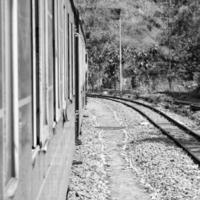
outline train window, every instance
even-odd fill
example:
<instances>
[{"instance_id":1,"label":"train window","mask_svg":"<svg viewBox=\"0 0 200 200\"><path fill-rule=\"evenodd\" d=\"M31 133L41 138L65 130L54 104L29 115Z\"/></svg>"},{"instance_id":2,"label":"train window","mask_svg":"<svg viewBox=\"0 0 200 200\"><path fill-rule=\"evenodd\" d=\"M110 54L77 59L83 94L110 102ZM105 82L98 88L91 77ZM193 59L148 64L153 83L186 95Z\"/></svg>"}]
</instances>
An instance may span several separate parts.
<instances>
[{"instance_id":1,"label":"train window","mask_svg":"<svg viewBox=\"0 0 200 200\"><path fill-rule=\"evenodd\" d=\"M4 118L4 124L6 125L3 132L6 134L5 146L6 150L6 154L5 156L6 160L5 183L6 184L8 184L9 180L14 176L14 157L12 144L13 140L13 131L12 126L9 126L8 123L12 124L12 99L11 92L5 92L8 89L12 91L11 75L12 73L11 66L11 62L9 58L11 58L11 45L12 45L11 41L6 38L5 41L5 45L3 51L5 52L4 57L3 64L7 66L4 67L5 71L5 84L3 89L4 89L5 99L4 104L5 111L4 111L6 118ZM9 23L12 17L10 12L5 12L7 20L8 24ZM10 26L7 26L6 30L9 34L9 38L11 37L11 24L9 24ZM12 1L7 1L9 2L5 5L8 6L9 11L12 9L9 6L11 2Z\"/></svg>"},{"instance_id":2,"label":"train window","mask_svg":"<svg viewBox=\"0 0 200 200\"><path fill-rule=\"evenodd\" d=\"M53 11L53 1L55 0L48 0L48 7L49 13L52 13Z\"/></svg>"},{"instance_id":3,"label":"train window","mask_svg":"<svg viewBox=\"0 0 200 200\"><path fill-rule=\"evenodd\" d=\"M73 25L73 55L74 53L73 58L73 95L75 95L75 28Z\"/></svg>"},{"instance_id":4,"label":"train window","mask_svg":"<svg viewBox=\"0 0 200 200\"><path fill-rule=\"evenodd\" d=\"M64 7L64 42L65 40L64 45L64 97L66 101L67 98L67 19L66 21L67 17L66 7Z\"/></svg>"},{"instance_id":5,"label":"train window","mask_svg":"<svg viewBox=\"0 0 200 200\"><path fill-rule=\"evenodd\" d=\"M59 4L59 0L53 0L53 22L54 20L53 27L53 46L54 64L53 84L54 92L54 120L56 123L59 119L59 115L58 111L60 107L60 46L59 33L60 35L59 29L60 25L59 24Z\"/></svg>"},{"instance_id":6,"label":"train window","mask_svg":"<svg viewBox=\"0 0 200 200\"><path fill-rule=\"evenodd\" d=\"M66 29L65 27L66 33L65 32L66 38L66 43L65 41L66 47L66 62L65 66L66 70L65 80L66 78L65 83L65 88L66 86L65 91L66 93L65 96L66 101L68 98L68 88L69 90L68 83L68 75L69 71L68 67L69 63L69 40L68 36L69 38L68 27L69 29L68 24L68 19L69 21L68 17L69 18L67 11L66 14L66 23L65 21Z\"/></svg>"},{"instance_id":7,"label":"train window","mask_svg":"<svg viewBox=\"0 0 200 200\"><path fill-rule=\"evenodd\" d=\"M2 27L2 17L0 17L0 63L1 61L0 66L0 134L1 132L0 137L0 162L3 163L3 133L4 133L3 128L3 117L4 119L3 112L3 87L4 82L3 80L4 74L2 66L2 61L3 55L2 57L3 52L2 47L2 32L4 29ZM1 2L0 4L0 16L2 16L1 9L2 11ZM0 180L4 180L3 179L3 177L2 172L0 175ZM3 167L1 163L0 170L1 171ZM2 193L1 195L0 193L0 198L2 198ZM1 188L1 184L0 186ZM1 181L0 182L2 183ZM1 190L0 192L1 193Z\"/></svg>"},{"instance_id":8,"label":"train window","mask_svg":"<svg viewBox=\"0 0 200 200\"><path fill-rule=\"evenodd\" d=\"M73 95L74 91L74 32L73 25L71 22L71 92Z\"/></svg>"},{"instance_id":9,"label":"train window","mask_svg":"<svg viewBox=\"0 0 200 200\"><path fill-rule=\"evenodd\" d=\"M14 158L13 145L12 145L14 140L13 135L14 135L12 126L9 126L8 123L9 121L11 125L13 123L12 114L12 100L11 102L12 97L11 94L7 94L6 100L7 99L8 100L7 103L5 110L6 118L6 154L6 183L7 185L9 181L14 175ZM11 81L10 76L12 72L11 73L11 68L7 68L6 83L6 88L12 88L12 90L13 90Z\"/></svg>"},{"instance_id":10,"label":"train window","mask_svg":"<svg viewBox=\"0 0 200 200\"><path fill-rule=\"evenodd\" d=\"M70 20L69 15L68 13L67 22L67 27L68 25L67 31L68 29L68 35L67 33L68 37L68 99L71 99L71 95L70 97L71 91L71 77L70 79L71 73L71 44L70 39L71 41L70 34Z\"/></svg>"},{"instance_id":11,"label":"train window","mask_svg":"<svg viewBox=\"0 0 200 200\"><path fill-rule=\"evenodd\" d=\"M3 108L3 103L2 99L3 95L2 97L3 91L3 75L2 64L0 64L0 120L2 117L3 113L2 106ZM1 30L0 28L0 62L2 59L2 47L1 49L2 45L2 39L1 41L2 37ZM1 27L1 22L0 25Z\"/></svg>"},{"instance_id":12,"label":"train window","mask_svg":"<svg viewBox=\"0 0 200 200\"><path fill-rule=\"evenodd\" d=\"M2 120L4 125L2 128L3 130L4 142L5 160L4 158L5 164L4 183L6 186L6 191L13 191L14 185L16 185L18 181L18 168L19 164L18 160L19 138L18 140L19 133L18 135L19 127L19 118L18 111L19 103L18 96L19 98L18 89L18 39L17 41L18 35L18 30L17 23L12 19L17 19L17 1L12 0L8 0L3 2L6 4L0 4L5 6L3 10L5 10L3 19L1 19L3 23L2 27L5 27L1 31L2 34L0 38L4 40L4 45L0 45L1 53L1 69L0 73L2 78L2 72L4 77L4 85L1 85L1 91L4 95L4 99L1 98L1 107L5 108L3 112L5 115ZM4 70L2 71L2 66Z\"/></svg>"},{"instance_id":13,"label":"train window","mask_svg":"<svg viewBox=\"0 0 200 200\"><path fill-rule=\"evenodd\" d=\"M52 0L48 0L48 39L47 43L48 47L48 84L47 82L48 88L48 100L47 98L48 104L48 123L52 125L53 121L53 66L53 32L52 34L53 26L53 10L52 8L53 4Z\"/></svg>"},{"instance_id":14,"label":"train window","mask_svg":"<svg viewBox=\"0 0 200 200\"><path fill-rule=\"evenodd\" d=\"M44 145L49 137L49 132L47 131L47 127L49 123L50 118L49 117L51 112L52 116L52 122L53 120L53 97L52 93L53 87L53 78L50 77L53 76L53 66L51 65L53 61L49 59L49 54L53 54L50 48L49 43L49 39L52 39L51 34L48 38L49 23L52 17L48 10L48 1L32 0L32 63L32 78L33 82L32 87L32 94L33 122L33 126L32 145L33 149L40 145ZM49 105L52 105L52 109L49 111Z\"/></svg>"},{"instance_id":15,"label":"train window","mask_svg":"<svg viewBox=\"0 0 200 200\"><path fill-rule=\"evenodd\" d=\"M43 64L42 68L44 69L43 74L44 72L44 77L43 75L44 81L45 90L44 97L44 114L43 123L44 125L48 125L49 119L49 102L48 85L48 75L49 71L48 67L49 62L48 64L48 6L47 1L44 1L42 5L42 12L41 17L42 15L42 25L41 29L43 37L43 40L39 43L42 44L42 53L44 58L42 64ZM45 140L46 138L45 133L43 133Z\"/></svg>"},{"instance_id":16,"label":"train window","mask_svg":"<svg viewBox=\"0 0 200 200\"><path fill-rule=\"evenodd\" d=\"M38 0L32 0L32 62L33 60L32 67L32 81L33 79L32 88L32 96L33 100L32 100L33 120L33 124L32 147L35 148L39 145L39 132L40 116L39 111L40 113L39 107L40 109L40 103L39 105L40 99L40 95L39 90L40 92L40 87L39 82L40 84L39 75L40 71L39 66L39 59L40 57L39 52L40 54L39 37L40 33L39 32L39 4Z\"/></svg>"},{"instance_id":17,"label":"train window","mask_svg":"<svg viewBox=\"0 0 200 200\"><path fill-rule=\"evenodd\" d=\"M2 26L2 22L0 18L0 62L1 60L0 67L0 132L3 132L1 131L2 129L2 124L3 112L2 107L3 109L3 98L2 100L3 96L3 81L4 83L3 79L4 75L3 77L2 61L2 52L3 54L2 45L2 30L3 32ZM2 16L1 13L1 2L0 5L0 16Z\"/></svg>"},{"instance_id":18,"label":"train window","mask_svg":"<svg viewBox=\"0 0 200 200\"><path fill-rule=\"evenodd\" d=\"M62 4L60 4L60 83L61 99L61 108L65 107L64 106L64 99L65 101L64 96L64 20L63 22L64 18L64 5Z\"/></svg>"},{"instance_id":19,"label":"train window","mask_svg":"<svg viewBox=\"0 0 200 200\"><path fill-rule=\"evenodd\" d=\"M86 52L85 57L85 62L87 65L88 61L88 54Z\"/></svg>"},{"instance_id":20,"label":"train window","mask_svg":"<svg viewBox=\"0 0 200 200\"><path fill-rule=\"evenodd\" d=\"M53 77L53 87L54 101L53 99L54 103L54 122L58 121L57 120L57 93L58 95L57 86L57 0L53 0L53 60L54 58L53 63L54 66L53 70L54 68Z\"/></svg>"},{"instance_id":21,"label":"train window","mask_svg":"<svg viewBox=\"0 0 200 200\"><path fill-rule=\"evenodd\" d=\"M14 175L14 167L13 169L14 163L14 157L12 144L13 138L13 130L11 126L8 126L8 122L10 121L12 125L13 120L12 122L12 103L11 99L12 99L11 93L5 93L7 94L6 99L7 101L5 110L6 118L6 150L7 148L6 155L6 183L7 185L9 181ZM10 76L12 72L11 69L11 62L7 59L6 59L8 63L7 62L6 77L6 88L4 89L12 88L11 78ZM6 40L6 54L11 55L11 45L9 40ZM7 17L8 23L11 19L11 15L7 13ZM8 29L11 28L10 26ZM11 31L10 29L9 32Z\"/></svg>"},{"instance_id":22,"label":"train window","mask_svg":"<svg viewBox=\"0 0 200 200\"><path fill-rule=\"evenodd\" d=\"M57 67L57 78L58 86L57 84L58 94L58 107L60 110L61 106L61 86L60 88L61 82L60 77L61 73L60 71L61 67L60 69L61 65L61 50L60 46L61 48L60 32L60 20L61 18L60 13L61 15L60 10L60 4L58 0L57 2L57 43L58 47L57 45L58 50L57 48L58 54L58 58L57 62L58 60Z\"/></svg>"}]
</instances>

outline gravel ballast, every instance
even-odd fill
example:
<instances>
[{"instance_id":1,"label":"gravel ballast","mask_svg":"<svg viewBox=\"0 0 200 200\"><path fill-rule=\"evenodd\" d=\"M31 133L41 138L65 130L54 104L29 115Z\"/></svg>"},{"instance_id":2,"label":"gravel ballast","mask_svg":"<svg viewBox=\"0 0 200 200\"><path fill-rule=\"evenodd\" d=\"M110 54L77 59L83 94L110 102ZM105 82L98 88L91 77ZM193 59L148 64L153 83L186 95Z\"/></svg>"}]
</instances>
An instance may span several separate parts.
<instances>
[{"instance_id":1,"label":"gravel ballast","mask_svg":"<svg viewBox=\"0 0 200 200\"><path fill-rule=\"evenodd\" d=\"M75 157L75 162L80 164L74 164L72 168L71 185L70 183L68 199L71 200L84 200L88 199L97 200L104 200L109 199L108 178L106 173L105 166L106 165L103 151L101 141L100 134L99 130L95 129L96 121L94 116L90 115L84 119L83 124L82 130L83 134L81 138L83 145L76 148Z\"/></svg>"},{"instance_id":2,"label":"gravel ballast","mask_svg":"<svg viewBox=\"0 0 200 200\"><path fill-rule=\"evenodd\" d=\"M181 149L175 146L175 144L151 125L145 122L139 122L137 115L139 115L133 111L127 111L130 109L123 106L123 109L119 106L113 103L109 103L118 113L122 120L126 122L129 127L129 136L130 134L129 143L127 148L127 152L131 160L133 167L138 174L142 183L144 184L147 190L152 191L152 199L161 200L200 200L200 171L199 166L195 164L189 156ZM132 115L127 113L132 112ZM131 125L134 124L134 127Z\"/></svg>"},{"instance_id":3,"label":"gravel ballast","mask_svg":"<svg viewBox=\"0 0 200 200\"><path fill-rule=\"evenodd\" d=\"M145 189L149 193L152 200L200 200L200 169L184 151L178 147L145 119L136 112L125 106L117 103L106 100L96 100L90 99L89 101L87 115L83 122L83 135L81 139L84 145L77 147L76 152L75 161L72 170L72 174L69 195L69 200L85 199L100 200L112 199L110 188L110 178L108 174L108 170L107 153L105 149L104 142L101 137L101 129L97 129L98 123L98 118L93 112L94 107L91 108L91 102L97 101L103 106L108 106L111 112L112 110L119 125L126 128L120 130L127 133L121 149L121 153L124 160L129 164L125 166L131 168L133 175L137 177L139 182Z\"/></svg>"}]
</instances>

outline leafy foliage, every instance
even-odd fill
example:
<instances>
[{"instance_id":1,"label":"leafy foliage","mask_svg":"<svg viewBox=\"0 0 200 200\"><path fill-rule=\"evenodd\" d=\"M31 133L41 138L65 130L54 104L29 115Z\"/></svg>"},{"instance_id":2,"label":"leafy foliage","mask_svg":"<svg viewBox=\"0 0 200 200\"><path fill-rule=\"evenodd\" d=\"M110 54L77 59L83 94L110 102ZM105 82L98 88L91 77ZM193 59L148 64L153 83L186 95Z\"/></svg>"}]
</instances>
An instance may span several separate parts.
<instances>
[{"instance_id":1,"label":"leafy foliage","mask_svg":"<svg viewBox=\"0 0 200 200\"><path fill-rule=\"evenodd\" d=\"M102 0L76 0L83 17L88 38L88 44L90 76L92 81L89 83L94 86L98 87L97 82L103 87L116 88L118 83L119 71L119 21L112 18L112 8L121 8L122 29L123 75L126 78L131 77L133 86L139 85L135 83L143 83L147 85L151 85L154 90L156 80L160 77L164 77L168 80L170 89L173 79L181 79L184 81L198 80L198 74L200 74L200 4L199 0L135 0L136 1L128 0L121 1L117 0L108 1Z\"/></svg>"}]
</instances>

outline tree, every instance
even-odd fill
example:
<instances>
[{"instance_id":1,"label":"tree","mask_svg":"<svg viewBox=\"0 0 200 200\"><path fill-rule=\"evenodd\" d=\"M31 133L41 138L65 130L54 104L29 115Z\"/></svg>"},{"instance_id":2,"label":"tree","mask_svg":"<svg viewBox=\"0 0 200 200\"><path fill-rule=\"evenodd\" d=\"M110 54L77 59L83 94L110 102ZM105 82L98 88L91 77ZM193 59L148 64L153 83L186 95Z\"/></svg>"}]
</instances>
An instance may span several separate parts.
<instances>
[{"instance_id":1,"label":"tree","mask_svg":"<svg viewBox=\"0 0 200 200\"><path fill-rule=\"evenodd\" d=\"M130 0L119 1L87 0L77 0L79 8L85 22L84 24L88 38L87 45L89 56L89 69L93 78L92 84L102 78L104 87L115 87L118 83L119 49L118 22L111 19L112 9L107 8L121 8L123 36L122 44L123 50L123 56L122 60L124 72L124 76L134 78L133 82L137 80L154 90L158 79L162 77L168 80L169 88L172 89L173 80L178 78L184 81L193 80L198 80L193 75L200 72L200 20L200 2L196 0L191 1L187 0L148 0L144 1L138 0L134 1ZM99 72L99 76L95 75Z\"/></svg>"}]
</instances>

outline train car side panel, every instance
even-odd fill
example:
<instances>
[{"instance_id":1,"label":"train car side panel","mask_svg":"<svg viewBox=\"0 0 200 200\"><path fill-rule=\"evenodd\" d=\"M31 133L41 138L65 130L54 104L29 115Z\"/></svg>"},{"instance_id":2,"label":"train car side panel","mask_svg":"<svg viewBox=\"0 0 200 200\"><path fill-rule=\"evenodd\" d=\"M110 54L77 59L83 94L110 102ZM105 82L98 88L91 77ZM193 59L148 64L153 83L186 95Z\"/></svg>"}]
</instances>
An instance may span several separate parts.
<instances>
[{"instance_id":1,"label":"train car side panel","mask_svg":"<svg viewBox=\"0 0 200 200\"><path fill-rule=\"evenodd\" d=\"M40 88L41 97L40 98L44 106L40 106L41 111L43 114L41 117L46 120L40 120L40 127L50 134L45 136L45 141L39 144L39 151L37 151L37 145L34 150L35 154L33 161L32 176L32 200L39 199L43 200L50 199L59 199L59 195L63 197L66 195L68 180L67 178L70 170L74 148L74 126L75 122L74 109L74 104L69 102L67 106L67 116L69 121L66 121L63 128L64 119L63 115L66 103L65 104L66 98L64 98L64 75L68 66L64 58L65 52L64 30L65 26L63 19L61 20L68 10L72 23L74 19L74 13L69 1L53 0L53 9L51 9L51 1L48 0L48 18L47 16L47 12L43 12L44 14L40 15L43 24L40 31L44 42L40 42L40 45L47 46L46 41L48 41L48 54L45 54L48 58L44 66L48 65L47 72L42 71L40 76L43 81L42 86L45 82L45 78L48 77L48 87L50 92L51 84L51 80L52 66L54 74L53 81L53 95L54 103L53 107L54 117L54 125L52 125L50 110L52 105L50 98L45 108L44 102L49 99L45 97L45 88ZM53 40L51 40L51 34L46 35L42 35L42 31L49 30L50 33L51 28L56 32L53 35ZM51 61L50 58L52 45L53 47L53 55L55 55L54 61L54 65L51 65ZM43 6L43 8L47 6L47 0L39 5ZM53 27L51 27L51 16L53 17ZM45 131L40 131L39 137ZM49 107L48 112L45 111L46 107ZM44 58L42 60L47 58L40 52ZM46 112L47 118L43 118ZM51 96L49 91L47 97ZM66 175L66 179L62 178ZM45 29L46 25L49 27ZM43 62L39 63L43 65ZM46 48L40 47L41 49ZM48 20L48 25L46 24Z\"/></svg>"},{"instance_id":2,"label":"train car side panel","mask_svg":"<svg viewBox=\"0 0 200 200\"><path fill-rule=\"evenodd\" d=\"M48 68L48 94L49 100L48 98L49 103L48 114L49 118L48 120L51 127L51 128L53 127L54 117L54 109L53 111L54 106L53 104L54 98L53 93L53 89L54 79L53 81L54 75L53 76L54 71L54 67L53 52L53 24L54 26L53 17L53 0L48 0L48 14L47 12L48 18L47 16L48 24L48 28L47 26L48 32Z\"/></svg>"},{"instance_id":3,"label":"train car side panel","mask_svg":"<svg viewBox=\"0 0 200 200\"><path fill-rule=\"evenodd\" d=\"M2 134L0 134L0 163L2 163L0 166L0 199L3 199L3 164L4 164L3 159L3 120L4 114L3 99L3 95L4 79L3 81L4 74L3 61L2 57L4 57L3 52L3 18L3 13L4 9L3 8L3 3L1 0L0 5L0 62L1 60L0 67L0 131Z\"/></svg>"},{"instance_id":4,"label":"train car side panel","mask_svg":"<svg viewBox=\"0 0 200 200\"><path fill-rule=\"evenodd\" d=\"M85 43L78 13L73 4L73 0L2 0L0 3L0 71L0 130L2 133L0 136L0 162L2 163L0 167L0 199L5 200L44 200L65 199L68 185L75 144L75 108L78 113L78 132L80 132L81 120L82 112L84 104L86 66L85 65ZM75 42L75 33L79 30ZM74 101L75 95L77 95L76 101Z\"/></svg>"},{"instance_id":5,"label":"train car side panel","mask_svg":"<svg viewBox=\"0 0 200 200\"><path fill-rule=\"evenodd\" d=\"M20 143L19 152L19 183L16 194L15 193L14 199L30 199L31 189L28 185L31 180L31 155L32 157L30 146L32 142L32 117L31 88L32 83L31 82L31 59L32 61L31 52L31 0L17 0L18 6L18 82L19 114L19 145Z\"/></svg>"},{"instance_id":6,"label":"train car side panel","mask_svg":"<svg viewBox=\"0 0 200 200\"><path fill-rule=\"evenodd\" d=\"M30 169L31 159L31 151L30 147L31 141L31 128L32 130L31 117L32 112L31 109L31 57L30 48L31 44L30 36L31 38L30 29L30 1L21 0L21 1L15 0L11 1L1 1L1 11L4 10L4 12L1 16L1 37L5 43L1 45L1 65L3 69L0 74L4 76L4 82L2 90L3 99L1 95L1 109L3 105L4 110L1 114L3 117L3 123L1 119L1 124L3 124L2 134L4 143L0 142L0 147L3 153L3 170L1 167L1 174L3 172L2 180L1 184L3 188L3 192L1 189L1 199L30 199L30 187L27 186L30 184L31 167ZM1 155L0 159L2 159Z\"/></svg>"}]
</instances>

